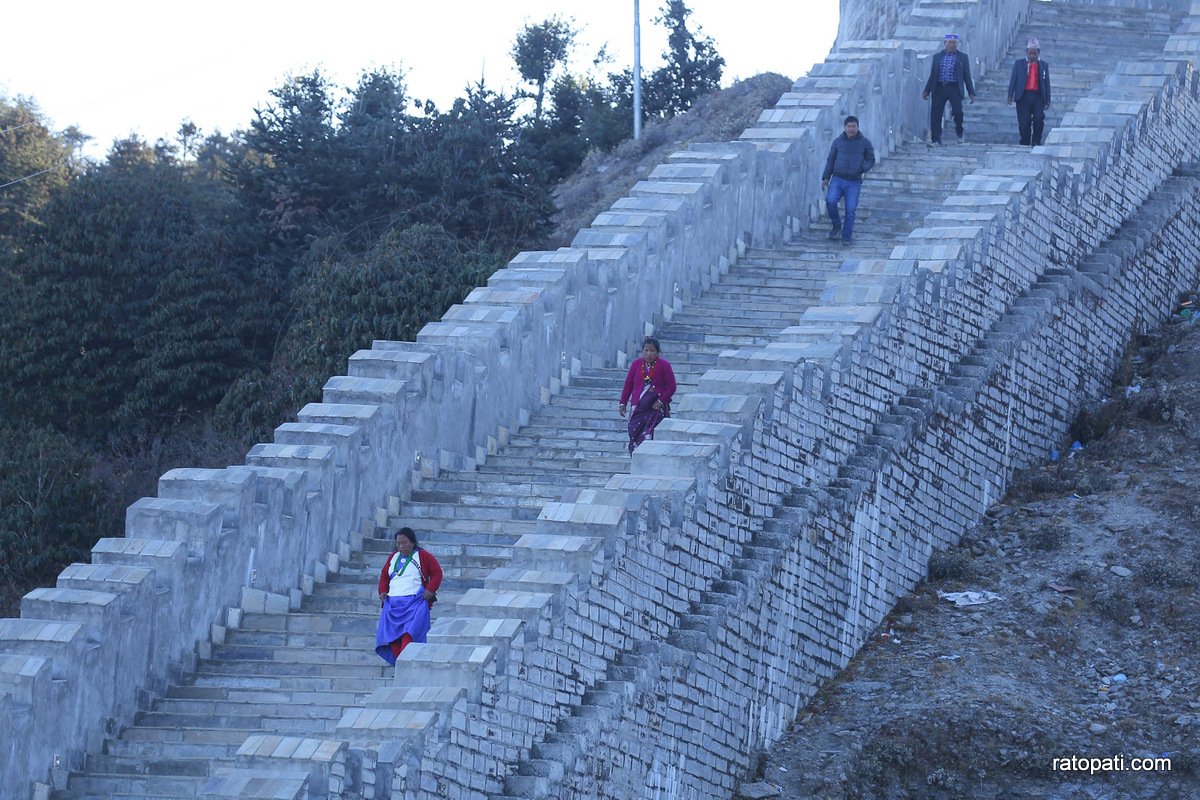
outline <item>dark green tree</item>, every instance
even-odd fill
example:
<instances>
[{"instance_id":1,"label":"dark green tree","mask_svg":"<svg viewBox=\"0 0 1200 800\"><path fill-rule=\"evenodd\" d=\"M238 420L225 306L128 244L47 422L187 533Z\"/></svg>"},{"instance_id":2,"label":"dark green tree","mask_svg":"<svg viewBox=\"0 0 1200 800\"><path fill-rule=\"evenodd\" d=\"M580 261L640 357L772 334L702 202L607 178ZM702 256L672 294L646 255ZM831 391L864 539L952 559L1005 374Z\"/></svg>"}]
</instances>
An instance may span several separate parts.
<instances>
[{"instance_id":1,"label":"dark green tree","mask_svg":"<svg viewBox=\"0 0 1200 800\"><path fill-rule=\"evenodd\" d=\"M413 136L406 154L403 182L414 204L400 214L397 222L402 227L421 223L442 225L451 235L467 242L486 243L487 249L512 255L546 229L553 208L549 185L542 179L529 151L518 145L520 132L515 113L515 100L478 84L466 88L465 97L457 99L450 110L442 113L431 107L414 122Z\"/></svg>"},{"instance_id":2,"label":"dark green tree","mask_svg":"<svg viewBox=\"0 0 1200 800\"><path fill-rule=\"evenodd\" d=\"M0 616L16 615L18 597L40 585L48 585L67 562L86 560L90 548L100 537L120 535L120 513L106 498L101 484L92 476L92 456L60 434L39 426L15 425L9 420L0 424Z\"/></svg>"},{"instance_id":3,"label":"dark green tree","mask_svg":"<svg viewBox=\"0 0 1200 800\"><path fill-rule=\"evenodd\" d=\"M503 258L452 235L439 226L422 224L389 230L362 255L348 255L335 246L328 257L314 252L307 262L294 293L293 320L278 349L270 369L250 372L237 381L218 408L218 426L251 442L267 438L272 429L306 403L320 398L320 389L330 375L344 373L348 356L377 339L412 340L423 325L436 319L505 262Z\"/></svg>"},{"instance_id":4,"label":"dark green tree","mask_svg":"<svg viewBox=\"0 0 1200 800\"><path fill-rule=\"evenodd\" d=\"M586 105L582 128L582 132L590 148L608 152L621 142L631 137L633 132L632 123L633 114L632 71L627 70L609 74L607 83L593 82L585 89Z\"/></svg>"},{"instance_id":5,"label":"dark green tree","mask_svg":"<svg viewBox=\"0 0 1200 800\"><path fill-rule=\"evenodd\" d=\"M35 104L27 99L19 98L11 102L0 96L0 243L7 242L24 226L38 223L40 211L55 193L63 190L77 170L72 154L86 138L73 128L61 135L51 132Z\"/></svg>"},{"instance_id":6,"label":"dark green tree","mask_svg":"<svg viewBox=\"0 0 1200 800\"><path fill-rule=\"evenodd\" d=\"M215 404L228 384L251 364L267 360L276 332L264 294L274 289L269 280L257 279L252 260L237 241L241 213L231 193L219 183L195 177L191 168L133 138L115 145L106 163L94 166L46 205L41 226L27 228L19 241L19 254L9 261L10 290L0 297L0 345L8 356L6 369L0 372L0 416L56 427L96 442L117 428L154 429Z\"/></svg>"},{"instance_id":7,"label":"dark green tree","mask_svg":"<svg viewBox=\"0 0 1200 800\"><path fill-rule=\"evenodd\" d=\"M270 93L274 100L256 111L238 163L234 165L236 181L247 207L255 210L265 223L274 243L290 251L300 249L310 236L324 234L329 228L329 209L335 206L343 184L339 160L333 157L335 129L335 105L329 83L318 70L311 74L291 78Z\"/></svg>"},{"instance_id":8,"label":"dark green tree","mask_svg":"<svg viewBox=\"0 0 1200 800\"><path fill-rule=\"evenodd\" d=\"M725 61L717 52L714 42L698 28L694 33L688 28L687 19L692 13L683 0L667 0L655 21L668 29L668 50L663 53L665 64L652 74L646 85L645 109L648 116L667 118L688 110L700 96L718 89Z\"/></svg>"},{"instance_id":9,"label":"dark green tree","mask_svg":"<svg viewBox=\"0 0 1200 800\"><path fill-rule=\"evenodd\" d=\"M522 78L534 87L533 98L535 102L534 120L543 119L543 109L546 90L556 69L565 64L577 33L571 22L554 16L540 23L526 25L518 35L511 51L512 56Z\"/></svg>"},{"instance_id":10,"label":"dark green tree","mask_svg":"<svg viewBox=\"0 0 1200 800\"><path fill-rule=\"evenodd\" d=\"M337 210L331 218L332 226L349 238L351 246L361 249L366 247L386 229L399 209L413 203L413 194L401 181L404 160L408 155L411 121L407 112L410 104L401 74L378 70L363 74L339 115L339 125L333 141L335 156L339 162L344 198L337 201Z\"/></svg>"}]
</instances>

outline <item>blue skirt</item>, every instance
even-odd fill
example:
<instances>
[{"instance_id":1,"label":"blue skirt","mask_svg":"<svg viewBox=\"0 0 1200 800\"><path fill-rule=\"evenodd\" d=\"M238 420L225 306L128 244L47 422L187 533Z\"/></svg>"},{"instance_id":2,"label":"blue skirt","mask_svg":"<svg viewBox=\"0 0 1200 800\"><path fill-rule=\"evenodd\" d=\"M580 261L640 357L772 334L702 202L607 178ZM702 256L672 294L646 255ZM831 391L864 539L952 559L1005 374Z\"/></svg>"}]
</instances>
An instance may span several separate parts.
<instances>
[{"instance_id":1,"label":"blue skirt","mask_svg":"<svg viewBox=\"0 0 1200 800\"><path fill-rule=\"evenodd\" d=\"M431 625L429 604L424 600L423 590L414 595L403 597L387 597L382 608L377 628L377 643L376 652L391 665L395 665L396 659L391 650L391 643L397 641L405 634L411 636L413 642L425 643Z\"/></svg>"}]
</instances>

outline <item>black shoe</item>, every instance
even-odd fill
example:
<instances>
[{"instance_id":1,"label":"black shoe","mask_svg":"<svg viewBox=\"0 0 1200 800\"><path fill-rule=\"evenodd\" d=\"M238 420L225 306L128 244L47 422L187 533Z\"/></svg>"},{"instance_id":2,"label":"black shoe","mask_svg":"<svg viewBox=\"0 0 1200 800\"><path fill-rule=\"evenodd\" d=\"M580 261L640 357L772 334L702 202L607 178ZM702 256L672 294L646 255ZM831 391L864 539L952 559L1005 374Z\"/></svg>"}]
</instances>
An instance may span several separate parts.
<instances>
[{"instance_id":1,"label":"black shoe","mask_svg":"<svg viewBox=\"0 0 1200 800\"><path fill-rule=\"evenodd\" d=\"M849 239L842 238L841 243L844 248L845 247L850 247L852 243L853 242Z\"/></svg>"},{"instance_id":2,"label":"black shoe","mask_svg":"<svg viewBox=\"0 0 1200 800\"><path fill-rule=\"evenodd\" d=\"M831 240L836 240L841 238L842 227L838 226L833 228L828 237Z\"/></svg>"}]
</instances>

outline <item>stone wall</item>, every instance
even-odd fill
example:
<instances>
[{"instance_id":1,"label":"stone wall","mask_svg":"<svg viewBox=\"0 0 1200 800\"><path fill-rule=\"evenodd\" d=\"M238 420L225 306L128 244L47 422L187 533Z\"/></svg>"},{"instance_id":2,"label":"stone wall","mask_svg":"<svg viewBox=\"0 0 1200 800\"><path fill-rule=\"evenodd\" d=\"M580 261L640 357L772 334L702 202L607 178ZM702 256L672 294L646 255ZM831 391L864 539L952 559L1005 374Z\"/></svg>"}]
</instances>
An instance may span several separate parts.
<instances>
[{"instance_id":1,"label":"stone wall","mask_svg":"<svg viewBox=\"0 0 1200 800\"><path fill-rule=\"evenodd\" d=\"M1169 313L1174 297L1200 282L1200 181L1170 176L1175 165L1195 157L1200 123L1196 77L1187 63L1121 64L1028 161L984 170L964 179L959 192L883 264L864 264L851 285L830 288L830 306L811 310L773 346L728 355L730 371L712 370L703 382L712 394L688 394L658 439L634 453L634 475L609 487L634 492L658 475L676 474L676 497L695 492L698 511L647 549L659 564L634 568L635 579L654 585L657 571L679 576L692 547L708 548L712 508L751 504L749 525L719 542L720 575L689 572L696 610L682 614L667 641L639 642L621 662L636 665L641 679L636 692L604 701L613 710L574 754L556 797L727 797L749 754L775 740L820 683L845 665L898 597L922 577L929 554L956 541L1003 492L1012 470L1046 456L1085 398L1099 394L1132 333L1145 330ZM630 561L613 559L591 573L620 574ZM782 501L784 510L758 529L761 509ZM628 541L631 533L616 523L607 540ZM714 415L717 407L740 409L733 415ZM762 372L733 371L747 362ZM839 344L827 345L836 322Z\"/></svg>"},{"instance_id":2,"label":"stone wall","mask_svg":"<svg viewBox=\"0 0 1200 800\"><path fill-rule=\"evenodd\" d=\"M358 742L374 796L481 795L555 722L616 675L630 688L555 755L564 765L561 796L727 797L748 753L775 740L818 683L842 668L898 596L922 576L929 553L954 541L1002 493L1012 470L1045 454L1085 398L1096 393L1131 332L1155 325L1178 290L1196 286L1198 201L1194 179L1168 177L1197 156L1196 12L1165 47L1172 60L1120 65L1031 155L977 172L885 261L857 263L769 347L730 354L633 458L633 473L544 509L539 533L522 539L512 563L459 604L471 618L509 621L487 633L497 645L470 689L444 699L448 713L398 712L385 724L348 711L338 732ZM818 180L828 142L851 112L871 131L881 156L924 131L923 111L905 101L946 24L972 31L969 50L985 66L1001 55L1029 0L977 0L929 23L934 1L883 3L896 22L892 40L858 41L869 30L848 16L836 51L736 142L697 146L674 155L561 251L522 254L410 343L379 342L351 357L347 375L330 379L323 398L248 454L246 464L221 470L174 470L161 478L158 494L129 508L125 538L101 540L90 564L69 566L55 586L28 594L19 620L0 620L0 711L18 724L0 748L0 782L17 787L69 768L183 670L245 612L296 608L419 477L484 461L541 404L587 365L622 364L642 334L699 294L749 247L776 244L817 218ZM465 670L475 648L447 644L413 669ZM1144 221L1134 246L1108 252L1103 243L1131 219Z\"/></svg>"}]
</instances>

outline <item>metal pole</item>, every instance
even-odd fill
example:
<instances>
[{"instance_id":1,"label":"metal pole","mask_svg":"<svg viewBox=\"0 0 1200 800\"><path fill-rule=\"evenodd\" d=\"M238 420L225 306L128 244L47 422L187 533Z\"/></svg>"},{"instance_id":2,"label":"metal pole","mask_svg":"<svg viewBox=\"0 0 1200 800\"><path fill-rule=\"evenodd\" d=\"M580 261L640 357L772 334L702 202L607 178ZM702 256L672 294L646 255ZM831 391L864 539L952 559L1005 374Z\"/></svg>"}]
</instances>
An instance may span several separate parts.
<instances>
[{"instance_id":1,"label":"metal pole","mask_svg":"<svg viewBox=\"0 0 1200 800\"><path fill-rule=\"evenodd\" d=\"M639 0L634 0L634 51L633 74L633 138L636 140L640 138L641 132L642 105L640 47L640 25Z\"/></svg>"}]
</instances>

